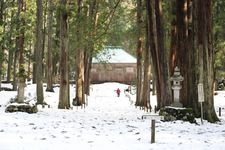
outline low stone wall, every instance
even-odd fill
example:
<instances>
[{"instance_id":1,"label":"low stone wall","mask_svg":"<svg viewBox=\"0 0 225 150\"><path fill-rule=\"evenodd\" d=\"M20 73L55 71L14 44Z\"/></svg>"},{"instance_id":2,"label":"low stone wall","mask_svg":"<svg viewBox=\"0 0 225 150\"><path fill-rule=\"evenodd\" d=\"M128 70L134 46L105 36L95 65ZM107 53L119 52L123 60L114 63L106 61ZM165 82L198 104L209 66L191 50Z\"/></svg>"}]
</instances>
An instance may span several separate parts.
<instances>
[{"instance_id":1,"label":"low stone wall","mask_svg":"<svg viewBox=\"0 0 225 150\"><path fill-rule=\"evenodd\" d=\"M159 114L160 116L164 116L164 121L173 121L178 120L187 121L191 123L197 123L194 116L193 112L191 108L187 108L173 107L168 107L170 106L162 108L161 107Z\"/></svg>"},{"instance_id":2,"label":"low stone wall","mask_svg":"<svg viewBox=\"0 0 225 150\"><path fill-rule=\"evenodd\" d=\"M35 105L31 105L24 103L19 104L21 103L13 103L11 104L10 104L6 107L5 112L11 113L14 112L22 112L33 113L37 113L38 111L37 106Z\"/></svg>"}]
</instances>

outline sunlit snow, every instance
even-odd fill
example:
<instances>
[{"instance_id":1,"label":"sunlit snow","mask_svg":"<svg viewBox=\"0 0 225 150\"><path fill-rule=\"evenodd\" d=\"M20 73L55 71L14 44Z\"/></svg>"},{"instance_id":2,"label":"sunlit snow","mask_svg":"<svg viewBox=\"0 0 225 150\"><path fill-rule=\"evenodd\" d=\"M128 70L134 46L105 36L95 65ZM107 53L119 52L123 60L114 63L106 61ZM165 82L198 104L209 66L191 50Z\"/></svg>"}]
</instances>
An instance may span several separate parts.
<instances>
[{"instance_id":1,"label":"sunlit snow","mask_svg":"<svg viewBox=\"0 0 225 150\"><path fill-rule=\"evenodd\" d=\"M202 126L200 119L197 119L198 125L180 121L170 122L166 122L156 121L156 143L151 144L151 119L141 119L141 116L148 113L134 106L135 95L130 95L131 99L128 98L123 91L129 86L117 83L105 83L103 84L96 84L91 86L91 92L87 102L88 106L84 108L78 107L68 110L61 110L57 109L59 87L54 87L55 93L44 93L45 101L51 106L43 108L39 106L39 112L35 114L29 114L20 112L14 113L5 113L5 108L10 99L16 97L16 92L12 91L0 91L0 149L3 150L60 150L64 149L71 150L77 149L88 150L171 150L175 150L179 149L184 150L188 149L205 150L225 150L225 92L220 91L215 97L215 106L218 115L218 108L222 106L222 116L218 118L222 121L214 124L205 121ZM35 97L35 85L27 85L26 90L26 95L27 99L32 101ZM74 85L70 85L71 99L74 98ZM122 92L120 97L116 97L115 89L120 88ZM155 96L151 96L151 101L153 105L156 103ZM2 86L12 86L3 84Z\"/></svg>"}]
</instances>

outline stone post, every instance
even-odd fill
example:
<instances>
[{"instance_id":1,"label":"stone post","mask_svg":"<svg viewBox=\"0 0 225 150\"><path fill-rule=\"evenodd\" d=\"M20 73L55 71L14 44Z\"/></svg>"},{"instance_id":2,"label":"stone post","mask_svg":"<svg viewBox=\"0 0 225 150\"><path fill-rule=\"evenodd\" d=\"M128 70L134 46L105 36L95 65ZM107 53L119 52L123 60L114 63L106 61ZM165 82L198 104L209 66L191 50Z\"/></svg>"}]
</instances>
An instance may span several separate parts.
<instances>
[{"instance_id":1,"label":"stone post","mask_svg":"<svg viewBox=\"0 0 225 150\"><path fill-rule=\"evenodd\" d=\"M170 81L173 81L172 90L173 88L173 96L174 100L171 106L178 107L183 107L182 103L181 105L179 98L180 100L180 90L182 87L180 84L181 80L182 82L184 78L180 75L180 69L176 66L174 70L174 73L172 77L171 75Z\"/></svg>"}]
</instances>

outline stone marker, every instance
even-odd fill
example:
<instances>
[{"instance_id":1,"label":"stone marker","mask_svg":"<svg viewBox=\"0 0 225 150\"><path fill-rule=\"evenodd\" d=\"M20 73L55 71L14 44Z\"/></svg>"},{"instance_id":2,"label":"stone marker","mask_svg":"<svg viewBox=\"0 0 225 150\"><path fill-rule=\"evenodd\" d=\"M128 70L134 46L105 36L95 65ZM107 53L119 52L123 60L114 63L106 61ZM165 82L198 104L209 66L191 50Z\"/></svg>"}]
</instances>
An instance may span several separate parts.
<instances>
[{"instance_id":1,"label":"stone marker","mask_svg":"<svg viewBox=\"0 0 225 150\"><path fill-rule=\"evenodd\" d=\"M173 88L173 93L174 101L171 106L176 107L182 107L184 106L180 103L179 99L180 95L180 90L182 87L180 84L181 80L182 82L184 78L180 75L180 69L176 66L174 70L174 73L172 77L171 75L170 81L173 81L172 90Z\"/></svg>"}]
</instances>

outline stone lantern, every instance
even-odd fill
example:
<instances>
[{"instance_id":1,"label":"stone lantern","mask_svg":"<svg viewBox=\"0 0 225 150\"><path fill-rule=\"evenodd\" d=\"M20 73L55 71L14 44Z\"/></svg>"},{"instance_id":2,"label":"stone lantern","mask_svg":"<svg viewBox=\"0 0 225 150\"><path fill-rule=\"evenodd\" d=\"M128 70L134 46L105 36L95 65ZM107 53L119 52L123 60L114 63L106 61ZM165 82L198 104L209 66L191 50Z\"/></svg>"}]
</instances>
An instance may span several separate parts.
<instances>
[{"instance_id":1,"label":"stone lantern","mask_svg":"<svg viewBox=\"0 0 225 150\"><path fill-rule=\"evenodd\" d=\"M177 107L182 107L184 106L180 103L179 98L180 94L180 90L182 87L180 83L181 83L181 80L182 82L184 78L180 75L180 69L176 66L174 70L174 72L173 76L170 77L170 81L173 81L173 85L172 86L173 91L174 103L173 101L172 106Z\"/></svg>"}]
</instances>

